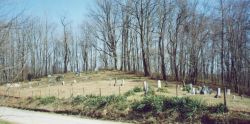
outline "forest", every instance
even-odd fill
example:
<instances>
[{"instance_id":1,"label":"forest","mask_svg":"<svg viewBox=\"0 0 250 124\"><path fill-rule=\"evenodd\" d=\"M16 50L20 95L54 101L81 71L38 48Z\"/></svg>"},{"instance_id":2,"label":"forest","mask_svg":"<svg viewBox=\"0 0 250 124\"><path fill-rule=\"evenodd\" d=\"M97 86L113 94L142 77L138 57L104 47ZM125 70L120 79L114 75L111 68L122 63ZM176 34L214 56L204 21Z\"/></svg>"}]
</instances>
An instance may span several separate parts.
<instances>
[{"instance_id":1,"label":"forest","mask_svg":"<svg viewBox=\"0 0 250 124\"><path fill-rule=\"evenodd\" d=\"M88 19L84 20L79 24L78 29L73 28L70 19L66 16L60 16L58 19L60 23L56 24L48 18L44 17L34 17L26 15L24 10L14 15L4 9L6 5L6 1L0 1L0 82L3 83L27 80L28 75L38 78L52 74L72 72L80 72L97 71L101 69L108 69L121 70L127 72L142 73L146 76L150 76L164 80L173 80L184 83L190 83L195 84L201 82L218 84L232 89L236 92L246 93L250 93L250 1L248 0L184 0L97 0L95 6L89 10Z\"/></svg>"}]
</instances>

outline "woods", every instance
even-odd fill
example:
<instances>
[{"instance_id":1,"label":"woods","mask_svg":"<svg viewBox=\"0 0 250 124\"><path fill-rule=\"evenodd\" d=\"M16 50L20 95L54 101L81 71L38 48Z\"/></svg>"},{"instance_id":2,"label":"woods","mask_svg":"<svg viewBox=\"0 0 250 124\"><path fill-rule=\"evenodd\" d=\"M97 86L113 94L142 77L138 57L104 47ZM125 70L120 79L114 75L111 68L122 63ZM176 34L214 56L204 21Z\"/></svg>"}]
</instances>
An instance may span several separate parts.
<instances>
[{"instance_id":1,"label":"woods","mask_svg":"<svg viewBox=\"0 0 250 124\"><path fill-rule=\"evenodd\" d=\"M5 13L6 11L0 8L0 24L0 68L1 82L5 83L26 80L28 75L31 74L35 77L39 77L46 76L50 74L83 71L93 71L98 69L112 69L144 74L144 76L151 76L155 78L166 80L175 80L179 82L196 84L202 82L222 85L228 87L241 94L246 93L250 94L249 90L250 84L250 37L249 33L250 29L250 0L237 0L203 1L173 0L97 0L95 6L89 12L89 19L84 20L79 24L78 29L73 28L71 21L67 16L63 16L57 19L61 23L57 24L45 17L33 17L25 16L25 11L8 18L11 13ZM1 1L0 6L6 6L5 1Z\"/></svg>"}]
</instances>

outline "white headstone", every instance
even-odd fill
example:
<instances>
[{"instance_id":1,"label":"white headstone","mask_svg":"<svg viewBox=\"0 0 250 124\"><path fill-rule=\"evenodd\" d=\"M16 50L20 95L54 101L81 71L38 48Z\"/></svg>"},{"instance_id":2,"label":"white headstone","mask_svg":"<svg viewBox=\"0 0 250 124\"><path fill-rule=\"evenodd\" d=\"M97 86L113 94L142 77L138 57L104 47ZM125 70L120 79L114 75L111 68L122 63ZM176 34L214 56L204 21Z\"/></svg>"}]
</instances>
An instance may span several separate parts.
<instances>
[{"instance_id":1,"label":"white headstone","mask_svg":"<svg viewBox=\"0 0 250 124\"><path fill-rule=\"evenodd\" d=\"M227 95L230 95L231 90L229 89L227 89Z\"/></svg>"},{"instance_id":2,"label":"white headstone","mask_svg":"<svg viewBox=\"0 0 250 124\"><path fill-rule=\"evenodd\" d=\"M190 85L189 83L189 87L192 89L193 88L191 83Z\"/></svg>"},{"instance_id":3,"label":"white headstone","mask_svg":"<svg viewBox=\"0 0 250 124\"><path fill-rule=\"evenodd\" d=\"M217 91L217 96L221 96L221 88L218 88Z\"/></svg>"},{"instance_id":4,"label":"white headstone","mask_svg":"<svg viewBox=\"0 0 250 124\"><path fill-rule=\"evenodd\" d=\"M49 78L51 78L51 75L46 76Z\"/></svg>"},{"instance_id":5,"label":"white headstone","mask_svg":"<svg viewBox=\"0 0 250 124\"><path fill-rule=\"evenodd\" d=\"M72 82L77 83L77 81L75 80Z\"/></svg>"},{"instance_id":6,"label":"white headstone","mask_svg":"<svg viewBox=\"0 0 250 124\"><path fill-rule=\"evenodd\" d=\"M195 88L192 88L192 94L194 94L195 96L196 91L195 93Z\"/></svg>"},{"instance_id":7,"label":"white headstone","mask_svg":"<svg viewBox=\"0 0 250 124\"><path fill-rule=\"evenodd\" d=\"M161 88L161 81L159 79L157 83L158 88Z\"/></svg>"},{"instance_id":8,"label":"white headstone","mask_svg":"<svg viewBox=\"0 0 250 124\"><path fill-rule=\"evenodd\" d=\"M148 90L148 85L146 81L144 81L144 91L147 92Z\"/></svg>"},{"instance_id":9,"label":"white headstone","mask_svg":"<svg viewBox=\"0 0 250 124\"><path fill-rule=\"evenodd\" d=\"M66 84L64 83L66 82L62 81L62 85Z\"/></svg>"}]
</instances>

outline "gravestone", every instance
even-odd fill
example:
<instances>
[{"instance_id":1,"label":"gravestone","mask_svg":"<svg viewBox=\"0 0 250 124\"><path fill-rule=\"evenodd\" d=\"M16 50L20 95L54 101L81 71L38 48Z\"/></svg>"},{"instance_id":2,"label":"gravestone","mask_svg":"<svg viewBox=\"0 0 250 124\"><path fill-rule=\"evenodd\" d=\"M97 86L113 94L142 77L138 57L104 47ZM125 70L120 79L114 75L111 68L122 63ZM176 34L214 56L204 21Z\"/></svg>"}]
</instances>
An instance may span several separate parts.
<instances>
[{"instance_id":1,"label":"gravestone","mask_svg":"<svg viewBox=\"0 0 250 124\"><path fill-rule=\"evenodd\" d=\"M66 82L62 81L62 85L66 84L64 83Z\"/></svg>"},{"instance_id":2,"label":"gravestone","mask_svg":"<svg viewBox=\"0 0 250 124\"><path fill-rule=\"evenodd\" d=\"M117 78L115 78L115 81L114 86L116 86L117 80Z\"/></svg>"},{"instance_id":3,"label":"gravestone","mask_svg":"<svg viewBox=\"0 0 250 124\"><path fill-rule=\"evenodd\" d=\"M157 83L158 88L161 88L161 81L159 79Z\"/></svg>"},{"instance_id":4,"label":"gravestone","mask_svg":"<svg viewBox=\"0 0 250 124\"><path fill-rule=\"evenodd\" d=\"M227 95L230 95L231 94L231 90L229 89L227 89Z\"/></svg>"},{"instance_id":5,"label":"gravestone","mask_svg":"<svg viewBox=\"0 0 250 124\"><path fill-rule=\"evenodd\" d=\"M146 81L145 80L143 84L144 88L143 86L144 94L146 95L148 91L148 85Z\"/></svg>"},{"instance_id":6,"label":"gravestone","mask_svg":"<svg viewBox=\"0 0 250 124\"><path fill-rule=\"evenodd\" d=\"M216 98L220 98L221 96L221 88L219 88L217 89L217 93L215 97Z\"/></svg>"},{"instance_id":7,"label":"gravestone","mask_svg":"<svg viewBox=\"0 0 250 124\"><path fill-rule=\"evenodd\" d=\"M196 94L195 88L192 88L192 94L196 95L194 94Z\"/></svg>"},{"instance_id":8,"label":"gravestone","mask_svg":"<svg viewBox=\"0 0 250 124\"><path fill-rule=\"evenodd\" d=\"M233 95L233 99L234 101L236 97L234 96L236 95Z\"/></svg>"},{"instance_id":9,"label":"gravestone","mask_svg":"<svg viewBox=\"0 0 250 124\"><path fill-rule=\"evenodd\" d=\"M78 82L75 80L73 80L74 85L76 83Z\"/></svg>"}]
</instances>

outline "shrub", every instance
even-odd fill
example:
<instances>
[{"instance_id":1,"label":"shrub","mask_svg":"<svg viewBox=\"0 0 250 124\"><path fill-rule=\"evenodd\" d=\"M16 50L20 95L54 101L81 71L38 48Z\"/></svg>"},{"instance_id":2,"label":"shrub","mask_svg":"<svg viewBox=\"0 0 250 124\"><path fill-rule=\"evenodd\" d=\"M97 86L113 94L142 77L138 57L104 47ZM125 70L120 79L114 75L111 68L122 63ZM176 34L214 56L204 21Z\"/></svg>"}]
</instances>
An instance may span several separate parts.
<instances>
[{"instance_id":1,"label":"shrub","mask_svg":"<svg viewBox=\"0 0 250 124\"><path fill-rule=\"evenodd\" d=\"M168 90L164 88L159 88L158 87L157 92L168 93Z\"/></svg>"},{"instance_id":2,"label":"shrub","mask_svg":"<svg viewBox=\"0 0 250 124\"><path fill-rule=\"evenodd\" d=\"M123 96L117 96L113 95L109 96L98 96L88 95L90 96L86 96L86 100L85 101L86 105L91 107L91 106L93 107L102 108L113 103L122 102L126 101L126 98Z\"/></svg>"},{"instance_id":3,"label":"shrub","mask_svg":"<svg viewBox=\"0 0 250 124\"><path fill-rule=\"evenodd\" d=\"M133 90L135 92L142 92L144 90L142 88L138 87L134 87Z\"/></svg>"},{"instance_id":4,"label":"shrub","mask_svg":"<svg viewBox=\"0 0 250 124\"><path fill-rule=\"evenodd\" d=\"M150 112L152 111L154 113L161 112L163 109L163 102L165 98L164 96L156 96L150 95L152 96L148 96L144 97L142 101L136 102L132 104L132 107L133 111L144 113L142 112Z\"/></svg>"},{"instance_id":5,"label":"shrub","mask_svg":"<svg viewBox=\"0 0 250 124\"><path fill-rule=\"evenodd\" d=\"M153 88L149 86L148 89L147 95L155 95L155 91L154 88Z\"/></svg>"},{"instance_id":6,"label":"shrub","mask_svg":"<svg viewBox=\"0 0 250 124\"><path fill-rule=\"evenodd\" d=\"M135 95L135 92L132 90L130 90L124 93L125 98L126 97L130 96Z\"/></svg>"},{"instance_id":7,"label":"shrub","mask_svg":"<svg viewBox=\"0 0 250 124\"><path fill-rule=\"evenodd\" d=\"M226 105L225 107L225 105L221 103L217 105L212 107L212 112L217 113L223 113L228 112L228 109Z\"/></svg>"},{"instance_id":8,"label":"shrub","mask_svg":"<svg viewBox=\"0 0 250 124\"><path fill-rule=\"evenodd\" d=\"M190 118L188 119L196 118L196 114L197 116L201 115L200 113L204 112L205 109L206 111L206 107L204 103L200 100L196 99L192 99L188 97L183 98L173 97L171 98L167 98L164 102L164 109L171 109L173 111L179 112L183 120L184 119Z\"/></svg>"},{"instance_id":9,"label":"shrub","mask_svg":"<svg viewBox=\"0 0 250 124\"><path fill-rule=\"evenodd\" d=\"M86 99L86 98L87 97L83 96L78 95L78 96L73 98L72 102L75 106L76 105L83 103Z\"/></svg>"},{"instance_id":10,"label":"shrub","mask_svg":"<svg viewBox=\"0 0 250 124\"><path fill-rule=\"evenodd\" d=\"M191 89L190 85L186 85L183 87L183 91L186 91L190 93L192 89Z\"/></svg>"},{"instance_id":11,"label":"shrub","mask_svg":"<svg viewBox=\"0 0 250 124\"><path fill-rule=\"evenodd\" d=\"M39 99L40 103L44 105L50 104L54 102L55 102L56 98L57 97L52 96L51 97L47 97L41 98Z\"/></svg>"},{"instance_id":12,"label":"shrub","mask_svg":"<svg viewBox=\"0 0 250 124\"><path fill-rule=\"evenodd\" d=\"M56 81L61 81L65 78L64 77L63 75L59 75L56 77Z\"/></svg>"}]
</instances>

